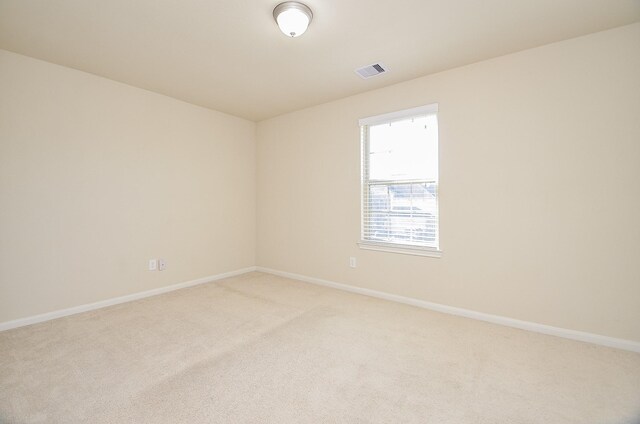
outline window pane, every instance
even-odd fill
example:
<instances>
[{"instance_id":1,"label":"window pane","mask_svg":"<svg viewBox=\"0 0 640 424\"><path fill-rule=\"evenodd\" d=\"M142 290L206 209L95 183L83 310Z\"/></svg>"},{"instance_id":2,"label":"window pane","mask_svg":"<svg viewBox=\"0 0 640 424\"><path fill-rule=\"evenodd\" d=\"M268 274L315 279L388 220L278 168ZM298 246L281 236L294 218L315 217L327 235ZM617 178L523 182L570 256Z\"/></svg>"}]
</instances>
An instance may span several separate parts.
<instances>
[{"instance_id":1,"label":"window pane","mask_svg":"<svg viewBox=\"0 0 640 424\"><path fill-rule=\"evenodd\" d=\"M436 181L438 173L438 146L437 139L438 131L436 114L397 121L390 123L369 126L369 180L414 180L418 179Z\"/></svg>"},{"instance_id":2,"label":"window pane","mask_svg":"<svg viewBox=\"0 0 640 424\"><path fill-rule=\"evenodd\" d=\"M437 183L423 183L401 184L377 184L369 185L368 192L368 204L366 210L364 234L366 240L371 240L395 243L437 246Z\"/></svg>"}]
</instances>

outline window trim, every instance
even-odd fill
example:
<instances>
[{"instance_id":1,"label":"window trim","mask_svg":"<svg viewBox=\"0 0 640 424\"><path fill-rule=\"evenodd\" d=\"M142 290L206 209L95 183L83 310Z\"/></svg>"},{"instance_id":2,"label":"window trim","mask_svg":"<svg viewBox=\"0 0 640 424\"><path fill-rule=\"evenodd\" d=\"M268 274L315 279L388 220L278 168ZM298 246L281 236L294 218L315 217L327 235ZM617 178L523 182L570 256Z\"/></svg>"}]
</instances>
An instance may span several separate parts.
<instances>
[{"instance_id":1,"label":"window trim","mask_svg":"<svg viewBox=\"0 0 640 424\"><path fill-rule=\"evenodd\" d=\"M369 126L372 125L387 123L408 118L411 117L424 114L431 114L438 113L438 103L434 103L428 105L407 109L400 111L392 112L374 116L359 119L359 126L361 127L365 125Z\"/></svg>"},{"instance_id":2,"label":"window trim","mask_svg":"<svg viewBox=\"0 0 640 424\"><path fill-rule=\"evenodd\" d=\"M360 240L357 244L361 249L385 252L421 256L438 258L442 257L443 251L439 249L434 248L390 243L370 241L371 240Z\"/></svg>"},{"instance_id":3,"label":"window trim","mask_svg":"<svg viewBox=\"0 0 640 424\"><path fill-rule=\"evenodd\" d=\"M364 229L365 195L364 191L366 186L364 177L365 168L364 164L365 158L368 152L369 144L364 142L365 138L364 131L368 131L368 126L393 122L420 115L431 114L438 114L438 103L436 103L426 105L403 110L359 119L359 123L361 139L361 161L360 184L360 200L361 204L360 213L360 220L361 224L360 239L357 245L362 249L392 253L413 255L438 258L442 257L443 252L439 247L421 246L406 244L367 240L363 239ZM438 212L438 239L440 235L440 218ZM439 204L439 196L440 180L438 177L438 206Z\"/></svg>"}]
</instances>

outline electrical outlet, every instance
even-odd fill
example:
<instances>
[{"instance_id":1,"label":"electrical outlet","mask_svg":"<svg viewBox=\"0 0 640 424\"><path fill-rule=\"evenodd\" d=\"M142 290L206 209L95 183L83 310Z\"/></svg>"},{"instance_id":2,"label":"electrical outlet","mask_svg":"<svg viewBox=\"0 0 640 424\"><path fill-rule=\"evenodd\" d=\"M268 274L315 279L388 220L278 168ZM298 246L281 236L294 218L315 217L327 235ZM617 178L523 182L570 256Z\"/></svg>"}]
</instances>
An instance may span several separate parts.
<instances>
[{"instance_id":1,"label":"electrical outlet","mask_svg":"<svg viewBox=\"0 0 640 424\"><path fill-rule=\"evenodd\" d=\"M148 263L148 270L151 271L155 271L157 268L157 260L155 259L150 259Z\"/></svg>"},{"instance_id":2,"label":"electrical outlet","mask_svg":"<svg viewBox=\"0 0 640 424\"><path fill-rule=\"evenodd\" d=\"M349 264L351 268L356 268L357 264L356 259L355 257L350 257L349 260Z\"/></svg>"},{"instance_id":3,"label":"electrical outlet","mask_svg":"<svg viewBox=\"0 0 640 424\"><path fill-rule=\"evenodd\" d=\"M163 259L158 259L158 269L159 271L163 271L165 270L167 265L165 260Z\"/></svg>"}]
</instances>

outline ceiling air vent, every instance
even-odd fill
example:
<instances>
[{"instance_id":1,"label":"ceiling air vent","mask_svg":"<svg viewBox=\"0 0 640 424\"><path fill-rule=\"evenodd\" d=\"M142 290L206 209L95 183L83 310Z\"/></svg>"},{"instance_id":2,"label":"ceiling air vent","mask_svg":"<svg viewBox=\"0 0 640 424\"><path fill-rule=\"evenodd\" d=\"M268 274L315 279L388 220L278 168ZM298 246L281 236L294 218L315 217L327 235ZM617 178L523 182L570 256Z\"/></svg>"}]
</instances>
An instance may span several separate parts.
<instances>
[{"instance_id":1,"label":"ceiling air vent","mask_svg":"<svg viewBox=\"0 0 640 424\"><path fill-rule=\"evenodd\" d=\"M381 63L377 63L370 65L366 66L356 69L355 71L361 78L366 79L383 73L388 72L388 68Z\"/></svg>"}]
</instances>

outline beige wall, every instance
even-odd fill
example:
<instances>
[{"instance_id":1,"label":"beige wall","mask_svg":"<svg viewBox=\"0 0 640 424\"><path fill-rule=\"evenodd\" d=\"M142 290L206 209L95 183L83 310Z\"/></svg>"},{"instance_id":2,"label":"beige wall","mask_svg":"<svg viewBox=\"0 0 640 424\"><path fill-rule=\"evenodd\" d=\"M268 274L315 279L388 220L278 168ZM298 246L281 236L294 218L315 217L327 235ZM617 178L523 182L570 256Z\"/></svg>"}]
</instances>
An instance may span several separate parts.
<instances>
[{"instance_id":1,"label":"beige wall","mask_svg":"<svg viewBox=\"0 0 640 424\"><path fill-rule=\"evenodd\" d=\"M255 124L250 122L91 75L0 50L0 322L107 299L255 265ZM148 259L159 257L168 260L168 270L161 272L146 271Z\"/></svg>"},{"instance_id":2,"label":"beige wall","mask_svg":"<svg viewBox=\"0 0 640 424\"><path fill-rule=\"evenodd\" d=\"M281 116L258 123L258 265L487 313L610 336L640 341L640 24L625 27L490 60ZM439 259L360 250L356 244L359 238L359 118L436 102L440 104L441 246L445 255ZM348 256L358 257L358 267L350 270Z\"/></svg>"}]
</instances>

